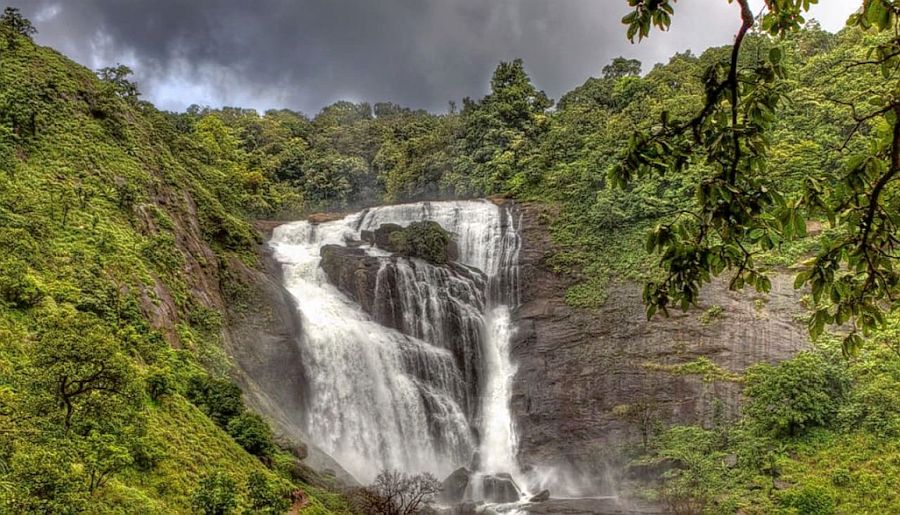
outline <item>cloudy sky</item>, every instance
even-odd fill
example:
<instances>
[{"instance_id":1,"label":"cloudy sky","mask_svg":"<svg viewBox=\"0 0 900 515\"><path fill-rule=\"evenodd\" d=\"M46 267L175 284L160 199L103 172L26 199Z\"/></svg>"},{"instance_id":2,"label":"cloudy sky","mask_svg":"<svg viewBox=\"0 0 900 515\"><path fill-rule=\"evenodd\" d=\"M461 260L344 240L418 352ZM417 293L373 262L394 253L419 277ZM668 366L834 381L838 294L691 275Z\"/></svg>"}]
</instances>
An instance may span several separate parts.
<instances>
[{"instance_id":1,"label":"cloudy sky","mask_svg":"<svg viewBox=\"0 0 900 515\"><path fill-rule=\"evenodd\" d=\"M92 69L123 62L133 68L145 97L165 109L180 110L191 104L260 108L285 107L313 114L336 99L388 101L443 112L449 100L481 96L487 91L490 74L499 61L521 57L536 84L554 99L599 72L611 58L621 55L642 60L645 70L676 52L691 49L697 53L710 46L730 43L738 24L737 7L723 0L684 0L678 2L672 30L635 45L626 41L620 19L627 11L627 0L11 0L38 28L37 42L54 47ZM848 15L860 4L859 0L821 0L811 14L832 32L842 27Z\"/></svg>"}]
</instances>

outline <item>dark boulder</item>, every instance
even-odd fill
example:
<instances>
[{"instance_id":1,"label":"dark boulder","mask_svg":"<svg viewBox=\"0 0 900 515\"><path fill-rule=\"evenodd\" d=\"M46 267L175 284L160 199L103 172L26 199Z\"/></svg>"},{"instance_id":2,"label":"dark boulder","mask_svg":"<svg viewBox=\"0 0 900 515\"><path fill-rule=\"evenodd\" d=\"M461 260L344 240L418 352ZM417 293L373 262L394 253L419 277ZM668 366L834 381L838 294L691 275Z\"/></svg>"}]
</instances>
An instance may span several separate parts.
<instances>
[{"instance_id":1,"label":"dark boulder","mask_svg":"<svg viewBox=\"0 0 900 515\"><path fill-rule=\"evenodd\" d=\"M451 504L459 503L464 499L466 491L470 481L471 475L470 471L466 467L461 467L449 475L442 483L441 499L444 503Z\"/></svg>"},{"instance_id":2,"label":"dark boulder","mask_svg":"<svg viewBox=\"0 0 900 515\"><path fill-rule=\"evenodd\" d=\"M347 247L338 245L324 245L319 252L322 258L320 265L328 277L330 282L345 294L357 301L364 310L371 313L374 301L377 273L380 267L379 258L367 255L364 249Z\"/></svg>"},{"instance_id":3,"label":"dark boulder","mask_svg":"<svg viewBox=\"0 0 900 515\"><path fill-rule=\"evenodd\" d=\"M487 475L482 477L483 485L484 499L486 502L499 503L506 503L519 501L521 497L521 492L515 482L509 474L504 473L500 473L495 475Z\"/></svg>"},{"instance_id":4,"label":"dark boulder","mask_svg":"<svg viewBox=\"0 0 900 515\"><path fill-rule=\"evenodd\" d=\"M550 491L545 489L536 495L530 498L529 502L534 503L540 502L544 502L550 499Z\"/></svg>"},{"instance_id":5,"label":"dark boulder","mask_svg":"<svg viewBox=\"0 0 900 515\"><path fill-rule=\"evenodd\" d=\"M402 226L391 223L383 224L372 232L372 243L376 246L384 250L391 252L397 252L394 247L391 241L391 236L395 233L405 230Z\"/></svg>"}]
</instances>

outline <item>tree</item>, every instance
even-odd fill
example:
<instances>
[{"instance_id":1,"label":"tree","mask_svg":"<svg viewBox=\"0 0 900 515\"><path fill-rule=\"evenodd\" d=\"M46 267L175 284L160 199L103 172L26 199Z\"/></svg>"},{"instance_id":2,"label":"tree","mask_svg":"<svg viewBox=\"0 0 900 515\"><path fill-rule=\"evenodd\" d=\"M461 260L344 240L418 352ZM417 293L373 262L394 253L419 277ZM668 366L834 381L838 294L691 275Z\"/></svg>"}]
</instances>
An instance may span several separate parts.
<instances>
[{"instance_id":1,"label":"tree","mask_svg":"<svg viewBox=\"0 0 900 515\"><path fill-rule=\"evenodd\" d=\"M777 365L761 364L755 365L747 371L745 393L747 400L744 411L763 431L779 436L794 436L806 428L827 425L837 412L847 390L846 378L840 368L828 362L821 354L807 351Z\"/></svg>"},{"instance_id":2,"label":"tree","mask_svg":"<svg viewBox=\"0 0 900 515\"><path fill-rule=\"evenodd\" d=\"M197 375L190 378L186 394L187 398L205 413L222 428L227 428L230 420L243 412L244 408L240 388L227 380L213 378L207 375Z\"/></svg>"},{"instance_id":3,"label":"tree","mask_svg":"<svg viewBox=\"0 0 900 515\"><path fill-rule=\"evenodd\" d=\"M484 194L516 191L532 184L538 178L538 174L530 174L529 160L534 156L538 141L549 125L545 112L553 103L543 91L537 90L532 84L520 58L510 62L502 62L496 69L491 80L491 93L479 102L464 99L461 145L457 167L465 176L465 184L460 185L461 190Z\"/></svg>"},{"instance_id":4,"label":"tree","mask_svg":"<svg viewBox=\"0 0 900 515\"><path fill-rule=\"evenodd\" d=\"M229 420L227 427L227 431L235 441L251 454L260 457L267 457L271 455L275 448L272 438L272 432L267 423L258 415L245 412Z\"/></svg>"},{"instance_id":5,"label":"tree","mask_svg":"<svg viewBox=\"0 0 900 515\"><path fill-rule=\"evenodd\" d=\"M646 450L648 445L650 436L660 423L659 410L659 406L651 399L646 399L630 404L626 404L617 406L613 409L613 413L625 421L637 427L641 436L642 447Z\"/></svg>"},{"instance_id":6,"label":"tree","mask_svg":"<svg viewBox=\"0 0 900 515\"><path fill-rule=\"evenodd\" d=\"M204 477L200 482L193 496L192 504L195 509L205 515L226 515L233 512L237 506L236 485L233 479L223 472L215 472Z\"/></svg>"},{"instance_id":7,"label":"tree","mask_svg":"<svg viewBox=\"0 0 900 515\"><path fill-rule=\"evenodd\" d=\"M116 473L130 466L134 461L129 451L115 435L92 432L81 442L84 450L82 457L85 470L88 476L88 489L91 494L106 485L109 479Z\"/></svg>"},{"instance_id":8,"label":"tree","mask_svg":"<svg viewBox=\"0 0 900 515\"><path fill-rule=\"evenodd\" d=\"M268 479L264 473L257 471L252 471L248 477L247 486L248 496L252 507L255 513L264 513L283 514L290 506L291 502L288 490L283 485Z\"/></svg>"},{"instance_id":9,"label":"tree","mask_svg":"<svg viewBox=\"0 0 900 515\"><path fill-rule=\"evenodd\" d=\"M8 30L10 34L9 38L10 45L14 45L14 35L22 36L31 39L32 36L37 33L37 30L28 19L23 16L18 8L6 7L2 15L0 15L0 26Z\"/></svg>"},{"instance_id":10,"label":"tree","mask_svg":"<svg viewBox=\"0 0 900 515\"><path fill-rule=\"evenodd\" d=\"M112 420L126 415L122 408L138 404L134 381L135 373L125 357L120 352L113 336L108 329L91 315L77 312L66 312L52 319L42 333L35 347L30 372L34 388L43 395L48 395L63 412L63 427L66 434L77 421L93 425L95 421Z\"/></svg>"},{"instance_id":11,"label":"tree","mask_svg":"<svg viewBox=\"0 0 900 515\"><path fill-rule=\"evenodd\" d=\"M640 76L642 64L639 60L631 59L627 59L623 57L615 57L609 65L604 66L602 72L605 79L617 79L627 77Z\"/></svg>"},{"instance_id":12,"label":"tree","mask_svg":"<svg viewBox=\"0 0 900 515\"><path fill-rule=\"evenodd\" d=\"M378 474L373 485L357 490L354 500L361 512L376 515L414 515L441 490L441 483L430 473L411 476L397 471L389 471L385 470Z\"/></svg>"},{"instance_id":13,"label":"tree","mask_svg":"<svg viewBox=\"0 0 900 515\"><path fill-rule=\"evenodd\" d=\"M759 252L776 248L781 242L805 236L809 217L822 217L839 230L839 236L823 239L823 251L797 276L796 287L811 286L815 310L809 324L811 335L818 336L827 324L850 324L853 329L844 340L844 352L854 352L862 341L857 331L867 332L884 322L883 311L897 309L900 277L896 267L900 238L892 213L900 211L900 196L895 194L900 176L900 98L896 71L900 70L900 3L896 0L863 0L861 11L850 19L851 26L885 34L884 41L873 48L869 59L851 64L849 68L866 67L878 69L886 80L861 97L831 100L846 107L855 122L847 139L858 138L860 151L846 160L844 172L837 182L812 174L803 193L783 195L771 181L768 154L772 127L785 95L783 49L776 43L748 37L757 22L747 0L737 0L741 24L727 60L709 65L703 77L705 97L702 108L690 117L675 117L665 110L656 128L634 134L619 163L610 170L609 179L620 187L649 174L684 174L690 166L702 164L707 170L695 184L695 201L692 207L678 212L648 235L647 248L658 253L665 278L646 284L644 295L649 317L674 305L686 309L696 302L701 286L726 270L733 271L730 287L737 290L748 284L765 293L772 284L755 258ZM628 0L633 11L624 18L629 39L648 37L652 27L668 29L674 9L674 0L651 2ZM812 2L804 0L769 0L760 28L771 36L784 36L799 30L804 20L802 14ZM755 60L741 52L747 40L770 47L764 59Z\"/></svg>"},{"instance_id":14,"label":"tree","mask_svg":"<svg viewBox=\"0 0 900 515\"><path fill-rule=\"evenodd\" d=\"M112 92L121 97L127 99L136 99L140 94L136 84L128 79L133 73L132 69L119 63L116 67L105 67L98 70L97 75L105 83L110 86Z\"/></svg>"}]
</instances>

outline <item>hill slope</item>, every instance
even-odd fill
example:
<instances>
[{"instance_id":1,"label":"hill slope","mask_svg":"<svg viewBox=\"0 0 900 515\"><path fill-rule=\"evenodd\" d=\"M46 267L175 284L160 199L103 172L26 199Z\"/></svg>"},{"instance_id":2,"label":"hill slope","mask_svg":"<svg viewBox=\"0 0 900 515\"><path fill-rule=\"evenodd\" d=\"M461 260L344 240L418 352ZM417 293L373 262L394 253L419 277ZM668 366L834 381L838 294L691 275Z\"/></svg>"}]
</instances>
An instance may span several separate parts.
<instances>
[{"instance_id":1,"label":"hill slope","mask_svg":"<svg viewBox=\"0 0 900 515\"><path fill-rule=\"evenodd\" d=\"M141 101L119 70L109 70L104 80L51 49L39 47L5 25L0 30L0 252L0 512L93 512L162 513L187 512L203 503L234 502L235 507L283 509L296 485L294 458L273 448L268 427L243 407L238 390L226 379L229 365L221 343L226 303L243 287L229 270L255 263L258 237L244 218L255 197L245 169L222 165L223 144L177 130L174 118ZM321 513L347 510L339 498L309 487L311 510Z\"/></svg>"}]
</instances>

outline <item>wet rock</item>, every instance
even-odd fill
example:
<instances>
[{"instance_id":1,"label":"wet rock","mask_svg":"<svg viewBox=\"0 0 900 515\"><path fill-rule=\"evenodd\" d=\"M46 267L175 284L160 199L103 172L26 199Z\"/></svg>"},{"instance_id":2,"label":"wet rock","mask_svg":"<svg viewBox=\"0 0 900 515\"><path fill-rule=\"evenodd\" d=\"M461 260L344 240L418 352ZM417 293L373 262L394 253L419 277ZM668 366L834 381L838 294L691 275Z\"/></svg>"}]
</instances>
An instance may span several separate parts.
<instances>
[{"instance_id":1,"label":"wet rock","mask_svg":"<svg viewBox=\"0 0 900 515\"><path fill-rule=\"evenodd\" d=\"M371 313L373 309L377 276L380 265L379 258L367 255L364 249L354 248L338 245L324 245L320 251L322 259L320 265L325 272L330 282L345 294L357 301L364 310Z\"/></svg>"},{"instance_id":2,"label":"wet rock","mask_svg":"<svg viewBox=\"0 0 900 515\"><path fill-rule=\"evenodd\" d=\"M473 454L472 460L470 466L471 470L479 470L481 467L481 457L480 452L476 450Z\"/></svg>"},{"instance_id":3,"label":"wet rock","mask_svg":"<svg viewBox=\"0 0 900 515\"><path fill-rule=\"evenodd\" d=\"M354 301L378 323L413 337L424 339L433 345L450 350L463 377L457 400L469 418L476 416L482 379L482 310L485 303L485 276L480 271L455 263L438 266L419 260L412 260L390 256L370 256L363 248L351 248L341 245L326 245L321 248L321 267L332 284ZM409 373L424 381L430 381L434 372L414 362L409 362Z\"/></svg>"},{"instance_id":4,"label":"wet rock","mask_svg":"<svg viewBox=\"0 0 900 515\"><path fill-rule=\"evenodd\" d=\"M494 475L489 475L483 476L482 480L483 484L484 500L490 503L506 503L518 501L521 497L521 492L515 482L509 474L505 473L501 473Z\"/></svg>"},{"instance_id":5,"label":"wet rock","mask_svg":"<svg viewBox=\"0 0 900 515\"><path fill-rule=\"evenodd\" d=\"M345 218L348 214L344 212L321 212L311 214L307 217L307 221L312 224L319 224L339 220Z\"/></svg>"},{"instance_id":6,"label":"wet rock","mask_svg":"<svg viewBox=\"0 0 900 515\"><path fill-rule=\"evenodd\" d=\"M396 252L391 241L391 234L404 230L403 227L397 224L388 223L386 224L382 224L379 228L374 230L372 236L374 245L384 250L391 252Z\"/></svg>"},{"instance_id":7,"label":"wet rock","mask_svg":"<svg viewBox=\"0 0 900 515\"><path fill-rule=\"evenodd\" d=\"M467 468L461 467L449 475L442 483L441 500L447 504L453 504L458 503L464 499L465 493L471 478L471 473Z\"/></svg>"},{"instance_id":8,"label":"wet rock","mask_svg":"<svg viewBox=\"0 0 900 515\"><path fill-rule=\"evenodd\" d=\"M529 502L535 503L540 502L544 502L550 499L550 494L549 490L545 489L536 495L530 498Z\"/></svg>"}]
</instances>

